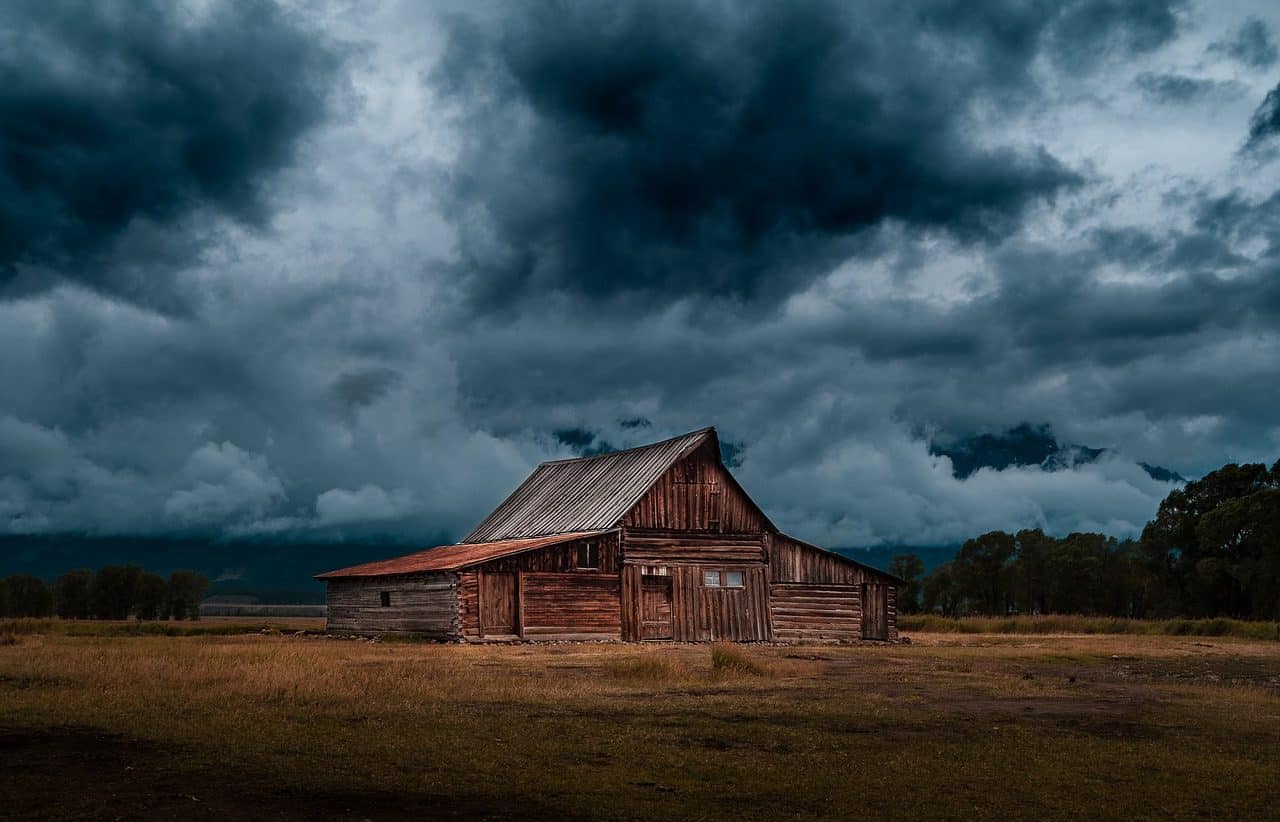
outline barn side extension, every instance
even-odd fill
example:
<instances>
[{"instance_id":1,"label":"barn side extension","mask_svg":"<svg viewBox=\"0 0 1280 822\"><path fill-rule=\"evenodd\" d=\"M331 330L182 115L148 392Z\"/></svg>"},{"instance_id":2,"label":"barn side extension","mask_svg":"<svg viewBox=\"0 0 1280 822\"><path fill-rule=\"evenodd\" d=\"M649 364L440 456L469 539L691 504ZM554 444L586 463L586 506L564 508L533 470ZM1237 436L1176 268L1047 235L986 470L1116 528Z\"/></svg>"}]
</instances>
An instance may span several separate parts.
<instances>
[{"instance_id":1,"label":"barn side extension","mask_svg":"<svg viewBox=\"0 0 1280 822\"><path fill-rule=\"evenodd\" d=\"M839 641L896 639L896 577L779 532L723 465L715 429L708 428L648 446L590 457L544 463L460 543L318 575L328 586L328 630L368 635L404 631L449 641L590 640L621 641Z\"/></svg>"}]
</instances>

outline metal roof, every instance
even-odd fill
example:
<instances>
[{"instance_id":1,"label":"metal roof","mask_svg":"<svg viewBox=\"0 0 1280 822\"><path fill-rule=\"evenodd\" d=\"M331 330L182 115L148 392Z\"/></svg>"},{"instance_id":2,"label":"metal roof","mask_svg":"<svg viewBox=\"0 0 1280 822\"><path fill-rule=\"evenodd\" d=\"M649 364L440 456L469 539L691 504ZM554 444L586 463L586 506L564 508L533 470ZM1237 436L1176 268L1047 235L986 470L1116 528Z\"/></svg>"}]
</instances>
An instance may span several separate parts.
<instances>
[{"instance_id":1,"label":"metal roof","mask_svg":"<svg viewBox=\"0 0 1280 822\"><path fill-rule=\"evenodd\" d=\"M581 538L601 535L609 531L582 531L543 537L440 546L404 556L366 563L317 575L316 579L384 576L426 572L453 571L471 565Z\"/></svg>"},{"instance_id":2,"label":"metal roof","mask_svg":"<svg viewBox=\"0 0 1280 822\"><path fill-rule=\"evenodd\" d=\"M500 505L463 539L464 544L578 531L611 529L675 462L707 441L717 442L714 428L709 427L654 444L601 455L543 463Z\"/></svg>"}]
</instances>

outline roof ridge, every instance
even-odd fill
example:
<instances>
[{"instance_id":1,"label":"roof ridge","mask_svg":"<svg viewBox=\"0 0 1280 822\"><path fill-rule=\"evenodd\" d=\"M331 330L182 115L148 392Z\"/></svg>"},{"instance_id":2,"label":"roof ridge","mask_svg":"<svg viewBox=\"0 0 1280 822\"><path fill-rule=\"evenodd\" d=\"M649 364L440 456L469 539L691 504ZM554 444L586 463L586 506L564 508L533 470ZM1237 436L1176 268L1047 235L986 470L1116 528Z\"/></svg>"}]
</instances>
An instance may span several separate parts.
<instances>
[{"instance_id":1,"label":"roof ridge","mask_svg":"<svg viewBox=\"0 0 1280 822\"><path fill-rule=\"evenodd\" d=\"M588 461L625 454L637 451L664 445L679 440L711 432L716 429L713 425L658 441L625 449L578 457L544 461L540 463L538 467Z\"/></svg>"}]
</instances>

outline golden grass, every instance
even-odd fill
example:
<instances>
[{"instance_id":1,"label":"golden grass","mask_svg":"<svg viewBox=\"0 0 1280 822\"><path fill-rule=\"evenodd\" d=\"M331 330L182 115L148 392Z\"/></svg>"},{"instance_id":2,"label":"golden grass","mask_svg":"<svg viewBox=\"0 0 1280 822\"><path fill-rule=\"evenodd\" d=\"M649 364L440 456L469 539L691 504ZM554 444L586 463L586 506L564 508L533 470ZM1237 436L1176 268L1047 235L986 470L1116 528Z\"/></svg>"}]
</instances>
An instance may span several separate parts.
<instances>
[{"instance_id":1,"label":"golden grass","mask_svg":"<svg viewBox=\"0 0 1280 822\"><path fill-rule=\"evenodd\" d=\"M221 636L92 636L32 631L0 650L0 725L28 727L90 726L172 748L194 770L240 768L287 789L468 797L478 803L533 803L553 814L631 818L916 818L1241 817L1268 814L1280 784L1273 753L1280 748L1280 644L1157 636L918 635L910 645L817 648L575 645L481 647L351 641L279 633Z\"/></svg>"},{"instance_id":2,"label":"golden grass","mask_svg":"<svg viewBox=\"0 0 1280 822\"><path fill-rule=\"evenodd\" d=\"M1223 637L1227 636L1261 640L1280 640L1280 622L1236 620L1224 618L1202 619L1128 619L1071 615L1053 615L998 617L974 617L952 618L929 614L925 615L901 615L898 619L899 629L905 632L986 634L1116 634Z\"/></svg>"}]
</instances>

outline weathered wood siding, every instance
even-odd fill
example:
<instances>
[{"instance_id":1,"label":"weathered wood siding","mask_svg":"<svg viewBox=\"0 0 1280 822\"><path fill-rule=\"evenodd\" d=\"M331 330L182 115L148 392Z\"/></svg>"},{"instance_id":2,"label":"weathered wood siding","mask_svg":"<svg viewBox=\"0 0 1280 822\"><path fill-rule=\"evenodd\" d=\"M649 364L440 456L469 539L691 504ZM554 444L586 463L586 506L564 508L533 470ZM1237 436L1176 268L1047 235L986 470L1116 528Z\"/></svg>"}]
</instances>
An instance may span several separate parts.
<instances>
[{"instance_id":1,"label":"weathered wood siding","mask_svg":"<svg viewBox=\"0 0 1280 822\"><path fill-rule=\"evenodd\" d=\"M523 635L530 639L596 639L621 640L620 583L616 574L590 576L577 573L522 573L522 591Z\"/></svg>"},{"instance_id":2,"label":"weathered wood siding","mask_svg":"<svg viewBox=\"0 0 1280 822\"><path fill-rule=\"evenodd\" d=\"M771 578L774 583L809 583L855 585L868 581L868 574L861 568L827 552L820 551L780 534L773 534L770 541L770 556Z\"/></svg>"},{"instance_id":3,"label":"weathered wood siding","mask_svg":"<svg viewBox=\"0 0 1280 822\"><path fill-rule=\"evenodd\" d=\"M645 638L645 609L644 576L668 576L671 580L671 638L676 641L761 641L770 639L767 567L763 561L763 535L723 535L634 532L627 530L623 539L622 602L622 637L635 642ZM710 570L742 572L744 585L740 588L714 588L703 585L703 572Z\"/></svg>"},{"instance_id":4,"label":"weathered wood siding","mask_svg":"<svg viewBox=\"0 0 1280 822\"><path fill-rule=\"evenodd\" d=\"M326 631L369 635L398 632L417 633L443 640L457 639L460 627L457 594L459 582L457 575L449 572L400 577L334 579L327 582L326 599L327 610ZM385 607L381 604L383 591L390 595L390 605Z\"/></svg>"},{"instance_id":5,"label":"weathered wood siding","mask_svg":"<svg viewBox=\"0 0 1280 822\"><path fill-rule=\"evenodd\" d=\"M770 602L774 639L785 642L818 641L851 641L862 637L861 620L860 586L852 585L800 583L774 583L770 590Z\"/></svg>"},{"instance_id":6,"label":"weathered wood siding","mask_svg":"<svg viewBox=\"0 0 1280 822\"><path fill-rule=\"evenodd\" d=\"M895 641L898 637L896 618L896 589L891 578L780 534L772 534L768 546L770 573L770 608L775 638L783 641L826 640L846 641L869 637L864 630L864 621L870 617L869 630ZM866 585L874 585L880 594L872 603L877 613L866 615L863 595ZM874 628L882 623L883 629Z\"/></svg>"},{"instance_id":7,"label":"weathered wood siding","mask_svg":"<svg viewBox=\"0 0 1280 822\"><path fill-rule=\"evenodd\" d=\"M708 442L667 470L623 518L621 524L628 527L690 531L717 531L730 533L761 532L765 523L758 510L720 463L712 443Z\"/></svg>"},{"instance_id":8,"label":"weathered wood siding","mask_svg":"<svg viewBox=\"0 0 1280 822\"><path fill-rule=\"evenodd\" d=\"M458 589L460 637L469 641L520 636L531 640L582 639L619 639L621 635L621 616L619 570L619 540L615 533L596 538L577 540L491 561L460 572ZM510 628L494 630L493 596L503 590L507 579L515 580L514 623ZM578 549L584 542L596 542L599 552L598 569L578 568ZM482 629L482 610L488 616L490 628Z\"/></svg>"},{"instance_id":9,"label":"weathered wood siding","mask_svg":"<svg viewBox=\"0 0 1280 822\"><path fill-rule=\"evenodd\" d=\"M628 528L624 530L622 554L623 563L659 563L667 561L763 563L765 554L763 533L692 533L675 530Z\"/></svg>"}]
</instances>

